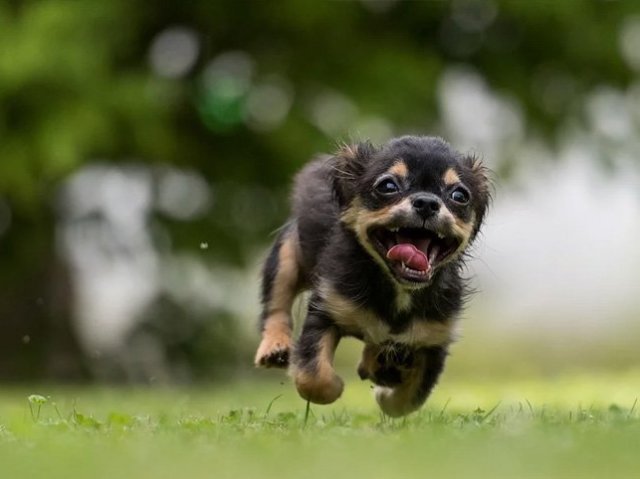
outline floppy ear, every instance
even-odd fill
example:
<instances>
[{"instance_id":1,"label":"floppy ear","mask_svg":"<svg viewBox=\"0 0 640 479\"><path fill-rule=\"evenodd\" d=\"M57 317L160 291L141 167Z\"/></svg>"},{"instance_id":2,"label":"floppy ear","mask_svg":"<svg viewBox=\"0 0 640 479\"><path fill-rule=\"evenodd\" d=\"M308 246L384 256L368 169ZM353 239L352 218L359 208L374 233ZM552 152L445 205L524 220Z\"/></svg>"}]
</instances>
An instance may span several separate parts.
<instances>
[{"instance_id":1,"label":"floppy ear","mask_svg":"<svg viewBox=\"0 0 640 479\"><path fill-rule=\"evenodd\" d=\"M486 212L491 201L491 191L492 187L491 174L490 170L484 165L480 158L473 156L468 156L463 159L462 164L469 174L465 175L469 179L470 185L476 197L475 205L476 221L472 237L476 235L483 221Z\"/></svg>"},{"instance_id":2,"label":"floppy ear","mask_svg":"<svg viewBox=\"0 0 640 479\"><path fill-rule=\"evenodd\" d=\"M346 206L352 201L355 195L356 191L357 180L362 176L370 159L376 151L374 146L369 142L364 142L351 145L343 144L331 159L332 167L332 177L334 194L337 199L340 206Z\"/></svg>"}]
</instances>

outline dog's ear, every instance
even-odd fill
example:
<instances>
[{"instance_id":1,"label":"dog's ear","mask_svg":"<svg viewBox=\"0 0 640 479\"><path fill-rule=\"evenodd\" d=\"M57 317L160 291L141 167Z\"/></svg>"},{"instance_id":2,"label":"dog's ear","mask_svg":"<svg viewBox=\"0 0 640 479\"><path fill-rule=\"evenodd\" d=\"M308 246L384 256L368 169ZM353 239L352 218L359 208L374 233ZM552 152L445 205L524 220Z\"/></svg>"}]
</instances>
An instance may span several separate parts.
<instances>
[{"instance_id":1,"label":"dog's ear","mask_svg":"<svg viewBox=\"0 0 640 479\"><path fill-rule=\"evenodd\" d=\"M371 158L376 152L375 147L369 142L363 142L355 144L343 144L331 159L333 188L334 194L337 199L340 206L346 206L352 201L355 195L358 180L363 174Z\"/></svg>"},{"instance_id":2,"label":"dog's ear","mask_svg":"<svg viewBox=\"0 0 640 479\"><path fill-rule=\"evenodd\" d=\"M491 191L492 187L491 172L483 163L481 159L475 156L466 156L462 162L463 166L467 171L467 177L471 188L477 198L474 202L476 217L476 222L472 236L475 237L483 221L486 212L491 201Z\"/></svg>"}]
</instances>

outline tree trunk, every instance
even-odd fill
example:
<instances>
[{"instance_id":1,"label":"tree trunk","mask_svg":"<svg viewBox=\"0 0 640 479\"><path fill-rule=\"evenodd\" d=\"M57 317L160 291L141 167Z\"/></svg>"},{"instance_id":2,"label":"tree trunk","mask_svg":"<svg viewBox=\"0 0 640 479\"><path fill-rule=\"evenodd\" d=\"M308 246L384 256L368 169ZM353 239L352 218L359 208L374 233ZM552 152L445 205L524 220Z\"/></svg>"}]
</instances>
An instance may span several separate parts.
<instances>
[{"instance_id":1,"label":"tree trunk","mask_svg":"<svg viewBox=\"0 0 640 479\"><path fill-rule=\"evenodd\" d=\"M87 369L72 327L72 296L68 269L57 255L55 237L55 218L48 204L41 205L36 210L38 214L23 214L13 209L12 225L0 240L0 381L18 382L49 379L76 381L87 379Z\"/></svg>"}]
</instances>

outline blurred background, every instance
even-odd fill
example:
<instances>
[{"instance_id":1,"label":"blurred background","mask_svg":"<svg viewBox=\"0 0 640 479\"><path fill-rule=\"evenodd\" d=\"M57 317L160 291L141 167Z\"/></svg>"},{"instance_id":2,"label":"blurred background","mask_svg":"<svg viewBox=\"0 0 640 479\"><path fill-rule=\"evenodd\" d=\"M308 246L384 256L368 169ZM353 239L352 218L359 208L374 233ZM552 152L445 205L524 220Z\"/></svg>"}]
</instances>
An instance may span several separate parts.
<instances>
[{"instance_id":1,"label":"blurred background","mask_svg":"<svg viewBox=\"0 0 640 479\"><path fill-rule=\"evenodd\" d=\"M259 269L275 230L287 216L287 197L292 175L315 153L334 151L338 142L365 139L380 142L405 133L441 135L461 151L478 153L495 172L495 202L467 269L478 291L463 317L464 337L454 348L451 368L459 375L540 374L639 367L640 255L640 6L634 1L441 1L366 0L301 2L296 0L152 2L138 0L0 1L0 6L0 381L128 382L150 384L208 382L251 375L257 332ZM338 360L353 371L358 345L348 341Z\"/></svg>"}]
</instances>

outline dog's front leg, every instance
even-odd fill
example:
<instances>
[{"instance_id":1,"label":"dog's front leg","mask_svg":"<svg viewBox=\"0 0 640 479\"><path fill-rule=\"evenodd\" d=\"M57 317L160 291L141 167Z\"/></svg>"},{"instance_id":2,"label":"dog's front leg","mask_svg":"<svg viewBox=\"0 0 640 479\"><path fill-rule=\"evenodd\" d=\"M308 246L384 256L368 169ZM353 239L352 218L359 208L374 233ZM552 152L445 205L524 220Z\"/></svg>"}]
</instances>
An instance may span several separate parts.
<instances>
[{"instance_id":1,"label":"dog's front leg","mask_svg":"<svg viewBox=\"0 0 640 479\"><path fill-rule=\"evenodd\" d=\"M272 248L263 270L262 298L263 308L260 321L262 338L255 356L255 366L270 368L272 367L285 368L289 366L289 358L292 341L291 337L292 327L291 307L296 296L301 288L301 279L299 258L297 252L299 247L297 231L295 224L290 224L282 230Z\"/></svg>"},{"instance_id":2,"label":"dog's front leg","mask_svg":"<svg viewBox=\"0 0 640 479\"><path fill-rule=\"evenodd\" d=\"M333 364L334 354L341 336L340 331L331 318L326 312L322 311L312 298L304 325L294 351L294 362L291 368L291 373L300 396L309 401L319 404L330 404L340 397L344 387L342 379L336 374Z\"/></svg>"},{"instance_id":3,"label":"dog's front leg","mask_svg":"<svg viewBox=\"0 0 640 479\"><path fill-rule=\"evenodd\" d=\"M424 403L435 385L444 367L447 352L446 347L440 346L420 348L415 351L413 364L407 375L403 378L401 383L393 386L376 385L374 393L376 400L383 412L392 417L399 417L410 413L421 407Z\"/></svg>"}]
</instances>

